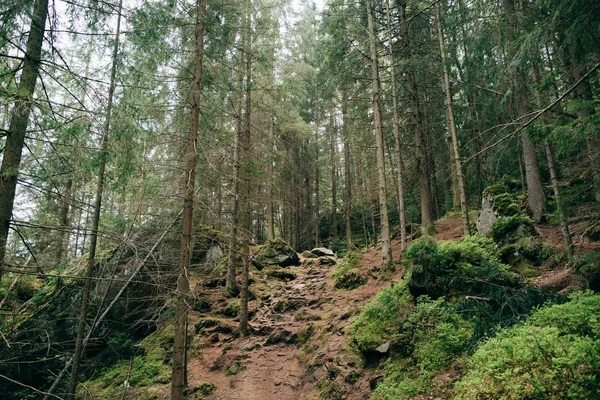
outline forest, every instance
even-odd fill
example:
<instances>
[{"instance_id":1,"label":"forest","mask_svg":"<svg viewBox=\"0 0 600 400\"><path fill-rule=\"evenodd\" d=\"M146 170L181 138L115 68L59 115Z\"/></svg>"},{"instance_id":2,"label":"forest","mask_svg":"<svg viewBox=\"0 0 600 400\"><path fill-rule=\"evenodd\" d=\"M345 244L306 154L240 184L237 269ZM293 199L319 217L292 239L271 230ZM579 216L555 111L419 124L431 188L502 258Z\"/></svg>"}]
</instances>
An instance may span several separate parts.
<instances>
[{"instance_id":1,"label":"forest","mask_svg":"<svg viewBox=\"0 0 600 400\"><path fill-rule=\"evenodd\" d=\"M0 17L0 399L213 399L399 400L404 399L600 399L600 2L591 0L1 0Z\"/></svg>"}]
</instances>

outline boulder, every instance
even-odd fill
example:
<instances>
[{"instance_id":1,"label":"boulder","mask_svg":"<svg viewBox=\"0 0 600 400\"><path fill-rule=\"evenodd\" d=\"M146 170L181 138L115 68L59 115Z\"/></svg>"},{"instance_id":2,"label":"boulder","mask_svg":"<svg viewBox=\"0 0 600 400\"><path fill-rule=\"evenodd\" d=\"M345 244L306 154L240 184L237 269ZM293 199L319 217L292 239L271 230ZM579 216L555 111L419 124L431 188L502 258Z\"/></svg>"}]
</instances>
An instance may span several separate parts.
<instances>
[{"instance_id":1,"label":"boulder","mask_svg":"<svg viewBox=\"0 0 600 400\"><path fill-rule=\"evenodd\" d=\"M491 194L484 195L482 202L481 210L477 220L476 225L478 232L486 236L491 234L492 230L493 223L498 219L498 215L494 208L494 203L493 198Z\"/></svg>"},{"instance_id":2,"label":"boulder","mask_svg":"<svg viewBox=\"0 0 600 400\"><path fill-rule=\"evenodd\" d=\"M335 258L329 257L320 257L319 260L319 265L335 265L337 262Z\"/></svg>"},{"instance_id":3,"label":"boulder","mask_svg":"<svg viewBox=\"0 0 600 400\"><path fill-rule=\"evenodd\" d=\"M335 257L335 253L330 249L324 248L315 248L311 250L311 254L312 253L318 257L327 256L331 257Z\"/></svg>"},{"instance_id":4,"label":"boulder","mask_svg":"<svg viewBox=\"0 0 600 400\"><path fill-rule=\"evenodd\" d=\"M292 249L290 245L281 239L275 239L268 242L260 248L258 252L252 257L252 261L256 268L260 270L264 267L274 265L278 265L282 267L291 266L300 264L300 260L296 252Z\"/></svg>"},{"instance_id":5,"label":"boulder","mask_svg":"<svg viewBox=\"0 0 600 400\"><path fill-rule=\"evenodd\" d=\"M318 258L318 256L310 251L307 250L302 253L302 257L309 259Z\"/></svg>"}]
</instances>

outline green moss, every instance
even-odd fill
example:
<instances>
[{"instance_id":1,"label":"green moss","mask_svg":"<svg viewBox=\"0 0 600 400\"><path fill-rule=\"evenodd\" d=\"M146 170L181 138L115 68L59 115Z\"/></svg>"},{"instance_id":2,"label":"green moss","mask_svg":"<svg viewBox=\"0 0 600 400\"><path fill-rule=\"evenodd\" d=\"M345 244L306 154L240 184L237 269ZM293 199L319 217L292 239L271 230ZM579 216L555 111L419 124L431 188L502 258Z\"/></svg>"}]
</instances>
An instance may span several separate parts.
<instances>
[{"instance_id":1,"label":"green moss","mask_svg":"<svg viewBox=\"0 0 600 400\"><path fill-rule=\"evenodd\" d=\"M263 271L267 277L278 279L282 281L287 282L296 279L296 274L288 269L283 268L278 266L270 266L263 269Z\"/></svg>"},{"instance_id":2,"label":"green moss","mask_svg":"<svg viewBox=\"0 0 600 400\"><path fill-rule=\"evenodd\" d=\"M351 338L358 348L362 352L375 350L374 349L389 340L391 340L399 329L404 319L413 308L412 299L407 287L407 279L388 287L379 292L375 298L363 308L361 312L353 321L350 326Z\"/></svg>"},{"instance_id":3,"label":"green moss","mask_svg":"<svg viewBox=\"0 0 600 400\"><path fill-rule=\"evenodd\" d=\"M356 269L361 257L360 253L349 253L330 273L330 277L332 277L334 282L334 287L338 289L344 289L351 290L363 285L367 282L367 278Z\"/></svg>"},{"instance_id":4,"label":"green moss","mask_svg":"<svg viewBox=\"0 0 600 400\"><path fill-rule=\"evenodd\" d=\"M492 236L495 241L501 241L509 239L516 232L519 227L524 231L522 233L531 235L535 233L533 228L534 224L532 219L525 215L521 214L515 214L515 215L504 217L500 217L493 222L492 227Z\"/></svg>"},{"instance_id":5,"label":"green moss","mask_svg":"<svg viewBox=\"0 0 600 400\"><path fill-rule=\"evenodd\" d=\"M425 296L421 296L415 309L408 316L403 323L398 338L405 351L409 348L417 366L422 370L436 371L449 366L450 362L465 351L468 343L473 333L473 327L449 306L445 305L443 299L432 300Z\"/></svg>"},{"instance_id":6,"label":"green moss","mask_svg":"<svg viewBox=\"0 0 600 400\"><path fill-rule=\"evenodd\" d=\"M600 383L597 378L597 372L600 367L600 296L589 293L577 293L572 295L570 302L540 309L526 322L503 331L479 347L469 361L469 370L465 377L457 384L457 398L464 399L498 398L515 399L573 399L596 398L600 390Z\"/></svg>"},{"instance_id":7,"label":"green moss","mask_svg":"<svg viewBox=\"0 0 600 400\"><path fill-rule=\"evenodd\" d=\"M213 393L217 388L214 384L206 382L202 382L194 387L195 388L189 388L185 390L184 394L188 396L192 394L197 393L203 396L207 396Z\"/></svg>"}]
</instances>

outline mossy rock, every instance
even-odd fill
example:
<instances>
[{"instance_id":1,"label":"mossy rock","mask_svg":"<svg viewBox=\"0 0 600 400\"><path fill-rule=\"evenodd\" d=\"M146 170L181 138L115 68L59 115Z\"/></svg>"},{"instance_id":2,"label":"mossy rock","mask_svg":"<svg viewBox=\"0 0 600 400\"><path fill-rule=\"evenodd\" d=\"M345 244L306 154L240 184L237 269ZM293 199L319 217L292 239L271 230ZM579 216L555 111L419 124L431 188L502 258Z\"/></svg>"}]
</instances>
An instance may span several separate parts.
<instances>
[{"instance_id":1,"label":"mossy rock","mask_svg":"<svg viewBox=\"0 0 600 400\"><path fill-rule=\"evenodd\" d=\"M286 282L296 279L296 274L293 272L281 267L275 266L271 266L263 270L266 276L280 280Z\"/></svg>"},{"instance_id":2,"label":"mossy rock","mask_svg":"<svg viewBox=\"0 0 600 400\"><path fill-rule=\"evenodd\" d=\"M276 265L283 267L290 266L299 265L300 260L296 252L292 249L290 245L281 239L278 238L268 242L260 248L256 254L252 258L253 265L259 270L267 266Z\"/></svg>"},{"instance_id":3,"label":"mossy rock","mask_svg":"<svg viewBox=\"0 0 600 400\"><path fill-rule=\"evenodd\" d=\"M214 384L206 382L203 382L199 384L192 388L187 388L184 392L185 396L189 396L193 394L199 394L202 396L207 396L213 393L218 388Z\"/></svg>"},{"instance_id":4,"label":"mossy rock","mask_svg":"<svg viewBox=\"0 0 600 400\"><path fill-rule=\"evenodd\" d=\"M310 251L307 250L301 253L302 257L309 259L319 258L318 257L318 256Z\"/></svg>"},{"instance_id":5,"label":"mossy rock","mask_svg":"<svg viewBox=\"0 0 600 400\"><path fill-rule=\"evenodd\" d=\"M357 288L363 285L367 282L367 278L356 270L352 270L341 276L335 279L334 284L335 289L341 289L352 290Z\"/></svg>"},{"instance_id":6,"label":"mossy rock","mask_svg":"<svg viewBox=\"0 0 600 400\"><path fill-rule=\"evenodd\" d=\"M297 343L300 345L307 343L314 333L314 324L312 323L307 323L298 331L297 338Z\"/></svg>"},{"instance_id":7,"label":"mossy rock","mask_svg":"<svg viewBox=\"0 0 600 400\"><path fill-rule=\"evenodd\" d=\"M220 326L220 322L218 319L214 318L205 318L198 321L194 326L195 328L195 332L198 334L203 332L211 328L219 327Z\"/></svg>"},{"instance_id":8,"label":"mossy rock","mask_svg":"<svg viewBox=\"0 0 600 400\"><path fill-rule=\"evenodd\" d=\"M330 265L334 265L338 262L334 259L336 258L328 257L320 257L319 260L319 265L324 266Z\"/></svg>"},{"instance_id":9,"label":"mossy rock","mask_svg":"<svg viewBox=\"0 0 600 400\"><path fill-rule=\"evenodd\" d=\"M275 304L273 308L275 312L281 313L289 311L296 311L301 307L305 305L305 300L301 299L283 299Z\"/></svg>"}]
</instances>

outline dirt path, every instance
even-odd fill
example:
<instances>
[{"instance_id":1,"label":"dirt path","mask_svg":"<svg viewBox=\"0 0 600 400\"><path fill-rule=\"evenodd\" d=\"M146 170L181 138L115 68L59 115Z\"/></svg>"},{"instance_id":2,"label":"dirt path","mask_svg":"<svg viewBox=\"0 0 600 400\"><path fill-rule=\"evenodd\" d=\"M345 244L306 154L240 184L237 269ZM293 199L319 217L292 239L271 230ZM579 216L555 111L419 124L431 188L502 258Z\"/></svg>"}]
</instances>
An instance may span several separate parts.
<instances>
[{"instance_id":1,"label":"dirt path","mask_svg":"<svg viewBox=\"0 0 600 400\"><path fill-rule=\"evenodd\" d=\"M380 249L373 249L363 254L360 267L369 277L368 283L352 291L335 290L329 273L336 265L320 265L317 260L302 260L302 266L287 268L296 274L296 278L288 282L278 281L256 270L252 276L253 284L249 287L258 299L250 302L250 309L252 313L251 325L256 333L246 338L236 337L237 319L231 318L215 317L215 311L209 314L194 313L189 319L195 324L205 319L218 318L218 326L208 328L206 333L192 344L188 364L189 387L193 389L205 381L214 384L216 389L211 395L204 397L194 393L190 398L204 398L214 400L224 400L317 399L319 392L316 388L324 379L335 383L345 399L363 399L368 397L370 376L364 376L350 383L343 378L360 366L359 358L347 349L348 343L346 328L350 319L383 287L402 277L401 267L386 280L377 279ZM208 288L199 286L197 293L217 304L223 304L227 301L222 296L223 287ZM394 242L394 247L399 255L399 243ZM333 365L339 380L332 376Z\"/></svg>"}]
</instances>

